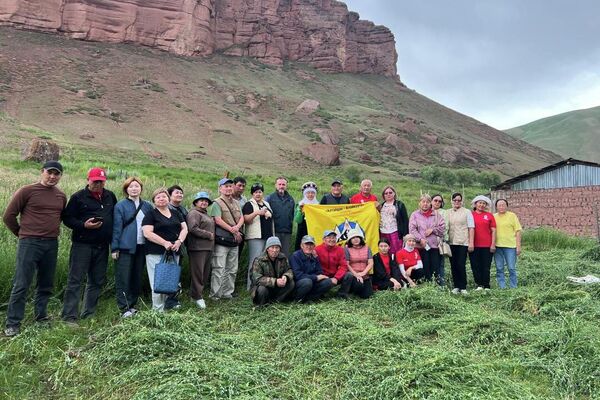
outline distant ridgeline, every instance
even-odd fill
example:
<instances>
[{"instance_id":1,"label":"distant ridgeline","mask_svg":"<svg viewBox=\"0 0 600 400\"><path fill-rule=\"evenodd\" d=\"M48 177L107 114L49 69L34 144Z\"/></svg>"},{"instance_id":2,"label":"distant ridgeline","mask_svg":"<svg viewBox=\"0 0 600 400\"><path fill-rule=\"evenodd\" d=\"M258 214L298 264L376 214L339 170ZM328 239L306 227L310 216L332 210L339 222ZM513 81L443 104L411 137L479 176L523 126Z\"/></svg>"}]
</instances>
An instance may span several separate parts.
<instances>
[{"instance_id":1,"label":"distant ridgeline","mask_svg":"<svg viewBox=\"0 0 600 400\"><path fill-rule=\"evenodd\" d=\"M285 60L300 61L327 72L369 73L395 77L397 57L394 38L389 29L360 19L357 13L349 12L345 4L334 0L292 0L245 2L230 0L102 0L44 1L22 0L3 0L0 4L0 24L47 32L56 32L78 39L107 42L130 42L152 47L182 55L209 55L219 52L227 55L254 57L268 64L282 65Z\"/></svg>"}]
</instances>

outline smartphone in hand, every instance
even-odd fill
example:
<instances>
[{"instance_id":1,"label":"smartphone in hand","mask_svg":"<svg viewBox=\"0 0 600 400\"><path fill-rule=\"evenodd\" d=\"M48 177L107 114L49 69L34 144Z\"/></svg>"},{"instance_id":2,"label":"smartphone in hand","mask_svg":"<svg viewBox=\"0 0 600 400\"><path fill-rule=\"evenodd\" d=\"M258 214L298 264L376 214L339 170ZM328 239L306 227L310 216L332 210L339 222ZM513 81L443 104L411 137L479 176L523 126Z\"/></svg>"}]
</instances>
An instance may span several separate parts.
<instances>
[{"instance_id":1,"label":"smartphone in hand","mask_svg":"<svg viewBox=\"0 0 600 400\"><path fill-rule=\"evenodd\" d=\"M92 223L96 223L101 222L103 221L103 217L99 216L95 216L97 217L93 217L91 221Z\"/></svg>"}]
</instances>

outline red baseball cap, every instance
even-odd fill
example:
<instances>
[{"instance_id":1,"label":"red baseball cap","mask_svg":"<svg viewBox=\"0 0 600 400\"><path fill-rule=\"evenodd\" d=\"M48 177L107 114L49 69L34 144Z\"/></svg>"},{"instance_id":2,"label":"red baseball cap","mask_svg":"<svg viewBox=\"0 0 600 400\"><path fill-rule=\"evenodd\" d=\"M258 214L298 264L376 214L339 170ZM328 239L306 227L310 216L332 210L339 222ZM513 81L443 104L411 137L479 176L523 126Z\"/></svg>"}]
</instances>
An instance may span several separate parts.
<instances>
[{"instance_id":1,"label":"red baseball cap","mask_svg":"<svg viewBox=\"0 0 600 400\"><path fill-rule=\"evenodd\" d=\"M106 173L103 168L95 167L89 170L88 175L88 180L95 181L106 181Z\"/></svg>"}]
</instances>

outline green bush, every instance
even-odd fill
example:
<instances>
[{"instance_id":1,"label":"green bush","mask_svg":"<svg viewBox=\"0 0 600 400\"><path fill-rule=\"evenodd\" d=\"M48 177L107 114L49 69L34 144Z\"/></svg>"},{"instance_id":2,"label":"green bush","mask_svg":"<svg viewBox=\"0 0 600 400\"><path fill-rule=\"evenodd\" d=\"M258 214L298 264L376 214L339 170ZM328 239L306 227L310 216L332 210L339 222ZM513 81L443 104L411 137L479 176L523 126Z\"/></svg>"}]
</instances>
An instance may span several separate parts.
<instances>
[{"instance_id":1,"label":"green bush","mask_svg":"<svg viewBox=\"0 0 600 400\"><path fill-rule=\"evenodd\" d=\"M420 175L422 179L426 182L431 184L435 184L439 183L440 178L441 174L440 168L435 166L426 166L421 169Z\"/></svg>"},{"instance_id":2,"label":"green bush","mask_svg":"<svg viewBox=\"0 0 600 400\"><path fill-rule=\"evenodd\" d=\"M347 179L352 183L356 183L360 182L361 178L361 171L358 167L354 166L350 166L345 169L344 174Z\"/></svg>"},{"instance_id":3,"label":"green bush","mask_svg":"<svg viewBox=\"0 0 600 400\"><path fill-rule=\"evenodd\" d=\"M484 171L479 174L479 175L477 179L480 185L484 188L489 189L494 186L500 183L501 182L501 178L498 173L488 171Z\"/></svg>"},{"instance_id":4,"label":"green bush","mask_svg":"<svg viewBox=\"0 0 600 400\"><path fill-rule=\"evenodd\" d=\"M474 170L464 168L466 169L459 169L455 171L456 179L458 184L466 186L469 186L474 185L477 179L477 174Z\"/></svg>"}]
</instances>

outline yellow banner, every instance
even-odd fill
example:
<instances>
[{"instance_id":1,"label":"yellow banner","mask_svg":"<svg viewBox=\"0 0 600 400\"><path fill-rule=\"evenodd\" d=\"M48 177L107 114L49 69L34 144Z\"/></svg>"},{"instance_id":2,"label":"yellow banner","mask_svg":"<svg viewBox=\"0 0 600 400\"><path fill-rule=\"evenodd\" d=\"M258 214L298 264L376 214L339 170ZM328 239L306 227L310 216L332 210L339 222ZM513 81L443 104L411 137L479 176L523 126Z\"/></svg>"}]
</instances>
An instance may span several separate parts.
<instances>
[{"instance_id":1,"label":"yellow banner","mask_svg":"<svg viewBox=\"0 0 600 400\"><path fill-rule=\"evenodd\" d=\"M372 202L358 204L330 205L311 205L307 204L303 208L309 234L315 238L317 244L321 244L323 234L325 230L331 230L336 233L338 244L343 246L348 238L348 234L356 230L362 231L365 241L374 255L378 252L379 231L380 215L376 208L376 203Z\"/></svg>"}]
</instances>

